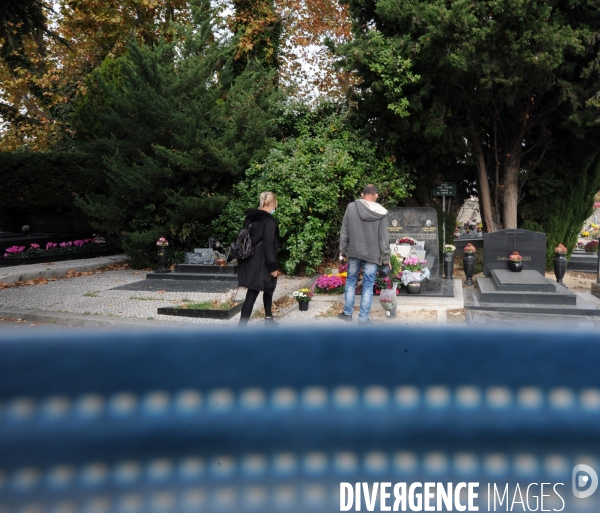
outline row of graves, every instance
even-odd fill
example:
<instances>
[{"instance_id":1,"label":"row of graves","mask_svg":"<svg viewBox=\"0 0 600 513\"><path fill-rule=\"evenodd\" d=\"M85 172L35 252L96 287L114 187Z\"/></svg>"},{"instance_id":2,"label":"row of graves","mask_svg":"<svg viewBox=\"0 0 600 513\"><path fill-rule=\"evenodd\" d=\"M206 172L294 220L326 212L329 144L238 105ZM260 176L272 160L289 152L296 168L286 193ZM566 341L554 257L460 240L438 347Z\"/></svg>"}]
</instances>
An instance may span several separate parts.
<instances>
[{"instance_id":1,"label":"row of graves","mask_svg":"<svg viewBox=\"0 0 600 513\"><path fill-rule=\"evenodd\" d=\"M483 277L477 278L475 287L465 287L464 292L465 309L473 311L507 312L521 314L552 314L557 315L600 316L600 311L595 305L572 292L563 284L545 277L546 247L546 234L522 229L507 229L484 234ZM509 256L516 251L522 256L523 267L521 272L513 272L508 269Z\"/></svg>"}]
</instances>

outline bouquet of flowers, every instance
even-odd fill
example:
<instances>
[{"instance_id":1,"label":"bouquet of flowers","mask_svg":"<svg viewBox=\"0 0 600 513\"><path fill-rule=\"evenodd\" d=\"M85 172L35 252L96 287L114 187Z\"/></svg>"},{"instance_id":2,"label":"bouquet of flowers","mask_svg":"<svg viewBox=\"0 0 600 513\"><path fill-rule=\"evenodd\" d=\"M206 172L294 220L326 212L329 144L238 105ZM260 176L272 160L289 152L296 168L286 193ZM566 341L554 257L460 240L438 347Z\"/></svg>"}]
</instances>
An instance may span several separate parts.
<instances>
[{"instance_id":1,"label":"bouquet of flowers","mask_svg":"<svg viewBox=\"0 0 600 513\"><path fill-rule=\"evenodd\" d=\"M598 247L599 241L597 240L592 240L585 245L585 251L591 253L598 252Z\"/></svg>"},{"instance_id":2,"label":"bouquet of flowers","mask_svg":"<svg viewBox=\"0 0 600 513\"><path fill-rule=\"evenodd\" d=\"M515 251L509 256L509 260L513 262L521 262L522 260L522 256L516 251Z\"/></svg>"},{"instance_id":3,"label":"bouquet of flowers","mask_svg":"<svg viewBox=\"0 0 600 513\"><path fill-rule=\"evenodd\" d=\"M311 300L314 295L313 291L311 289L307 288L301 288L300 290L294 291L292 295L294 299L298 302L307 302L311 301Z\"/></svg>"},{"instance_id":4,"label":"bouquet of flowers","mask_svg":"<svg viewBox=\"0 0 600 513\"><path fill-rule=\"evenodd\" d=\"M468 243L464 248L464 253L470 254L476 252L476 247L474 246L470 243Z\"/></svg>"},{"instance_id":5,"label":"bouquet of flowers","mask_svg":"<svg viewBox=\"0 0 600 513\"><path fill-rule=\"evenodd\" d=\"M561 243L554 249L554 253L557 254L563 255L567 253L567 248Z\"/></svg>"},{"instance_id":6,"label":"bouquet of flowers","mask_svg":"<svg viewBox=\"0 0 600 513\"><path fill-rule=\"evenodd\" d=\"M410 237L403 237L401 238L396 240L396 244L403 244L416 245L416 240Z\"/></svg>"},{"instance_id":7,"label":"bouquet of flowers","mask_svg":"<svg viewBox=\"0 0 600 513\"><path fill-rule=\"evenodd\" d=\"M582 237L586 238L590 236L590 233L587 231L583 231L581 234Z\"/></svg>"},{"instance_id":8,"label":"bouquet of flowers","mask_svg":"<svg viewBox=\"0 0 600 513\"><path fill-rule=\"evenodd\" d=\"M160 237L156 244L158 246L168 246L169 244L167 239L163 237Z\"/></svg>"},{"instance_id":9,"label":"bouquet of flowers","mask_svg":"<svg viewBox=\"0 0 600 513\"><path fill-rule=\"evenodd\" d=\"M455 252L456 248L454 245L453 245L448 244L444 245L444 252L447 253L451 253Z\"/></svg>"}]
</instances>

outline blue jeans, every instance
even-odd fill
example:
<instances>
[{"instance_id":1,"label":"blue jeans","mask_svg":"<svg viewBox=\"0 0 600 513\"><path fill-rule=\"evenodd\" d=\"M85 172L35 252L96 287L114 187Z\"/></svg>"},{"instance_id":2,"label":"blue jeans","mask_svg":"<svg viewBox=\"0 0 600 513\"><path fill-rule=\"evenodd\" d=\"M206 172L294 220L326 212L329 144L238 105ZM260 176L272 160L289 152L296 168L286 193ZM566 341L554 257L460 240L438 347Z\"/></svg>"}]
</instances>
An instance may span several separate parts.
<instances>
[{"instance_id":1,"label":"blue jeans","mask_svg":"<svg viewBox=\"0 0 600 513\"><path fill-rule=\"evenodd\" d=\"M378 265L374 263L370 263L356 258L349 258L348 263L348 272L345 289L345 297L344 314L348 315L352 315L354 307L356 286L361 265L363 268L363 279L362 292L358 322L366 322L369 318L372 302L373 291Z\"/></svg>"}]
</instances>

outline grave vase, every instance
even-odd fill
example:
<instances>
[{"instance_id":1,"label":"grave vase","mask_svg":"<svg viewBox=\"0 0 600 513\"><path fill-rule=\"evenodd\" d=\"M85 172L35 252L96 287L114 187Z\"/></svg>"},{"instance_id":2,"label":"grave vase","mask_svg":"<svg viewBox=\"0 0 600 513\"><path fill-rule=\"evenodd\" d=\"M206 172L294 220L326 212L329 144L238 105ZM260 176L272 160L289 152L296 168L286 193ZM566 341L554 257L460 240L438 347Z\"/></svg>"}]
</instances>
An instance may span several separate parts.
<instances>
[{"instance_id":1,"label":"grave vase","mask_svg":"<svg viewBox=\"0 0 600 513\"><path fill-rule=\"evenodd\" d=\"M165 246L159 246L158 248L157 257L159 268L154 272L159 273L168 273L171 271L166 268L168 260L168 248Z\"/></svg>"},{"instance_id":2,"label":"grave vase","mask_svg":"<svg viewBox=\"0 0 600 513\"><path fill-rule=\"evenodd\" d=\"M554 271L556 278L557 283L564 283L562 281L567 269L567 264L568 262L565 254L555 253L553 261Z\"/></svg>"},{"instance_id":3,"label":"grave vase","mask_svg":"<svg viewBox=\"0 0 600 513\"><path fill-rule=\"evenodd\" d=\"M421 283L418 281L412 281L407 284L407 292L410 294L420 294L421 290Z\"/></svg>"},{"instance_id":4,"label":"grave vase","mask_svg":"<svg viewBox=\"0 0 600 513\"><path fill-rule=\"evenodd\" d=\"M453 279L453 272L455 256L455 252L444 252L444 271L445 279Z\"/></svg>"},{"instance_id":5,"label":"grave vase","mask_svg":"<svg viewBox=\"0 0 600 513\"><path fill-rule=\"evenodd\" d=\"M464 255L463 262L464 270L466 278L465 285L474 285L472 278L475 270L475 266L476 262L475 253L465 252Z\"/></svg>"},{"instance_id":6,"label":"grave vase","mask_svg":"<svg viewBox=\"0 0 600 513\"><path fill-rule=\"evenodd\" d=\"M511 272L521 272L523 268L523 264L522 261L508 261L508 268L509 268Z\"/></svg>"},{"instance_id":7,"label":"grave vase","mask_svg":"<svg viewBox=\"0 0 600 513\"><path fill-rule=\"evenodd\" d=\"M299 304L299 310L302 311L308 311L309 306L309 302L307 301L301 301L297 304Z\"/></svg>"}]
</instances>

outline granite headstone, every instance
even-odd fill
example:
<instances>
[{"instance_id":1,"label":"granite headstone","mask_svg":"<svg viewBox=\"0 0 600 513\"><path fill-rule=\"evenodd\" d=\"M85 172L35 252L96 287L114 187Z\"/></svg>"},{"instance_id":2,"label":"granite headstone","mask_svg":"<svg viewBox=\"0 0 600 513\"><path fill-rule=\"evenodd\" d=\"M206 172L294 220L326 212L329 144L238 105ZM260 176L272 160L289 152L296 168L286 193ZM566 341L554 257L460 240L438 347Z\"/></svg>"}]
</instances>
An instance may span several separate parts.
<instances>
[{"instance_id":1,"label":"granite headstone","mask_svg":"<svg viewBox=\"0 0 600 513\"><path fill-rule=\"evenodd\" d=\"M397 240L405 236L411 237L416 240L422 243L426 254L427 266L430 270L431 274L430 280L435 280L439 279L439 259L438 220L436 210L430 207L408 207L406 208L394 208L388 210L388 220L389 240L390 244L395 244Z\"/></svg>"},{"instance_id":2,"label":"granite headstone","mask_svg":"<svg viewBox=\"0 0 600 513\"><path fill-rule=\"evenodd\" d=\"M543 275L545 274L546 244L546 234L522 229L506 229L498 231L484 234L484 247L483 270L484 276L489 277L492 270L497 269L506 270L510 254L516 251L522 256L523 270L534 270Z\"/></svg>"}]
</instances>

